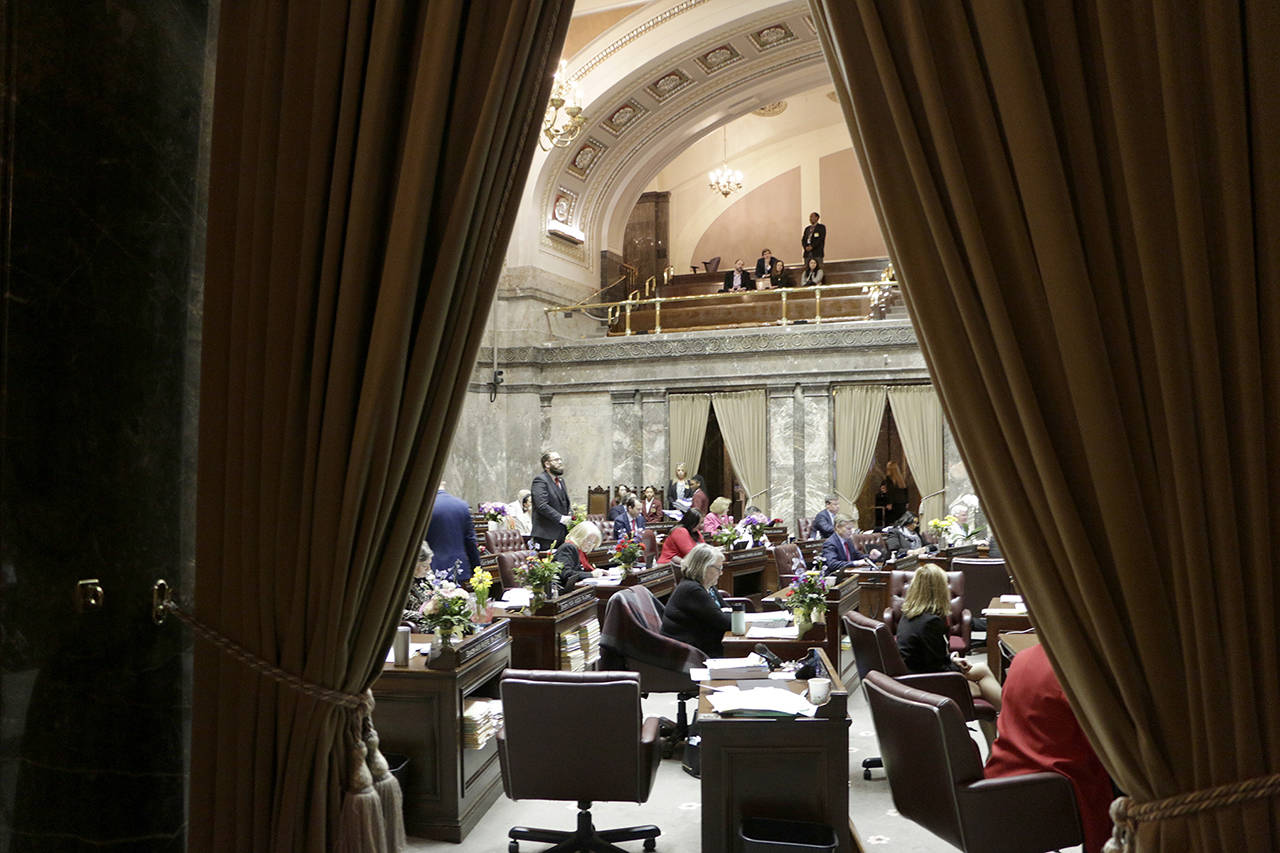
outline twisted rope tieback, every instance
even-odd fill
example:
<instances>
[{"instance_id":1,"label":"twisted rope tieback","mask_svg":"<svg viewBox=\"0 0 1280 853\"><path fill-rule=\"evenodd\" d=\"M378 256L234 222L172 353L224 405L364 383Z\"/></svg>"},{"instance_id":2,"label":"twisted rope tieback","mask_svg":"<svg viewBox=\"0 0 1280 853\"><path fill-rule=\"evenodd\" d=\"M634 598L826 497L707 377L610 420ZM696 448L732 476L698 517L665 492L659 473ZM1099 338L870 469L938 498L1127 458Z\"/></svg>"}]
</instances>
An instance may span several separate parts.
<instances>
[{"instance_id":1,"label":"twisted rope tieback","mask_svg":"<svg viewBox=\"0 0 1280 853\"><path fill-rule=\"evenodd\" d=\"M1120 797L1112 802L1110 812L1113 823L1113 834L1103 848L1103 853L1130 853L1139 824L1159 821L1217 809L1249 801L1268 798L1280 794L1280 774L1273 774L1138 804L1129 797Z\"/></svg>"},{"instance_id":2,"label":"twisted rope tieback","mask_svg":"<svg viewBox=\"0 0 1280 853\"><path fill-rule=\"evenodd\" d=\"M189 626L195 634L249 668L298 692L326 703L354 710L371 710L372 697L361 694L351 694L325 687L306 680L282 669L261 658L205 624L170 600L165 600L162 605L167 612L171 613Z\"/></svg>"}]
</instances>

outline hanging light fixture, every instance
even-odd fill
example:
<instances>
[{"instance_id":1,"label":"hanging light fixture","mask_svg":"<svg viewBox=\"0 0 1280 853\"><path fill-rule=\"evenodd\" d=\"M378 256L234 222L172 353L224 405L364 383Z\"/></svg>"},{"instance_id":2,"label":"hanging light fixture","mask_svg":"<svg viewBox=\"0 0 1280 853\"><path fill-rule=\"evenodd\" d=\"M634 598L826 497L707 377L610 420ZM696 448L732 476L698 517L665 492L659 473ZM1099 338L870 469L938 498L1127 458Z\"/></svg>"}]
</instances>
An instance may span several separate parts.
<instances>
[{"instance_id":1,"label":"hanging light fixture","mask_svg":"<svg viewBox=\"0 0 1280 853\"><path fill-rule=\"evenodd\" d=\"M727 165L727 128L722 127L722 167L709 172L709 188L719 193L726 198L734 192L742 190L743 185L743 175L741 171L730 169Z\"/></svg>"},{"instance_id":2,"label":"hanging light fixture","mask_svg":"<svg viewBox=\"0 0 1280 853\"><path fill-rule=\"evenodd\" d=\"M549 100L539 141L540 147L548 151L553 147L566 147L578 136L586 122L586 118L582 113L580 88L578 82L566 74L566 61L562 59L554 76L552 92Z\"/></svg>"}]
</instances>

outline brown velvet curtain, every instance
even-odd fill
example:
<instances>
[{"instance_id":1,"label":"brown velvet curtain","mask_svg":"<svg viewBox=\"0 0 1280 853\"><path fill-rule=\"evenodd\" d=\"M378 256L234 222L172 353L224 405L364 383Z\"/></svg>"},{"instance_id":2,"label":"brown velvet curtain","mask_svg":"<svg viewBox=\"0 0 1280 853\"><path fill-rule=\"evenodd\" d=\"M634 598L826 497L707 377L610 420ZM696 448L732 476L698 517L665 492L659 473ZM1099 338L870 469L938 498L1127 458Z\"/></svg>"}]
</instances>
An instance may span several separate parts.
<instances>
[{"instance_id":1,"label":"brown velvet curtain","mask_svg":"<svg viewBox=\"0 0 1280 853\"><path fill-rule=\"evenodd\" d=\"M570 12L571 0L514 0L502 3L359 0L262 0L221 4L211 169L198 466L197 616L254 654L312 683L354 694L368 688L379 671L402 604L490 305ZM203 642L197 642L193 706L190 849L197 851L322 851L333 847L349 768L351 713L272 681Z\"/></svg>"},{"instance_id":2,"label":"brown velvet curtain","mask_svg":"<svg viewBox=\"0 0 1280 853\"><path fill-rule=\"evenodd\" d=\"M1117 783L1140 802L1280 772L1280 678L1271 514L1280 503L1280 179L1280 5L1268 2L931 2L927 0L810 0L914 322L956 439L1077 713ZM1140 850L1264 851L1280 848L1274 797L1141 826L1136 841Z\"/></svg>"}]
</instances>

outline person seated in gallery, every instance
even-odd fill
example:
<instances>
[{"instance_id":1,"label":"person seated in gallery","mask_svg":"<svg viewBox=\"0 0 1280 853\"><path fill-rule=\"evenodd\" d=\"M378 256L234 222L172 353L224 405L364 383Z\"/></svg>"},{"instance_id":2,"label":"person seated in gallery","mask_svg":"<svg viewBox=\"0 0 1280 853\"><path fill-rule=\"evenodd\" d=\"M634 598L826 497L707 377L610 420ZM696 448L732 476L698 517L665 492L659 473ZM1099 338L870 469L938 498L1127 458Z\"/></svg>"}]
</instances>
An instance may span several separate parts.
<instances>
[{"instance_id":1,"label":"person seated in gallery","mask_svg":"<svg viewBox=\"0 0 1280 853\"><path fill-rule=\"evenodd\" d=\"M720 496L710 503L709 510L703 521L703 532L708 535L715 534L723 527L733 526L733 518L727 514L731 504L727 497Z\"/></svg>"},{"instance_id":2,"label":"person seated in gallery","mask_svg":"<svg viewBox=\"0 0 1280 853\"><path fill-rule=\"evenodd\" d=\"M814 286L823 284L824 274L820 260L816 258L811 258L807 263L800 282L800 286Z\"/></svg>"},{"instance_id":3,"label":"person seated in gallery","mask_svg":"<svg viewBox=\"0 0 1280 853\"><path fill-rule=\"evenodd\" d=\"M696 509L690 508L684 512L680 520L672 529L663 541L658 563L670 563L672 558L678 556L682 559L690 553L697 544L703 541L701 530L702 513Z\"/></svg>"},{"instance_id":4,"label":"person seated in gallery","mask_svg":"<svg viewBox=\"0 0 1280 853\"><path fill-rule=\"evenodd\" d=\"M723 604L716 589L716 584L721 576L724 558L722 550L706 544L697 544L682 561L683 578L672 592L664 609L661 630L663 634L698 648L711 657L723 657L723 636L730 628L730 615L722 610Z\"/></svg>"},{"instance_id":5,"label":"person seated in gallery","mask_svg":"<svg viewBox=\"0 0 1280 853\"><path fill-rule=\"evenodd\" d=\"M761 282L761 287L767 287L771 285L760 280L764 279L768 279L772 274L774 263L774 259L770 248L764 248L756 263L754 273L756 280Z\"/></svg>"},{"instance_id":6,"label":"person seated in gallery","mask_svg":"<svg viewBox=\"0 0 1280 853\"><path fill-rule=\"evenodd\" d=\"M613 526L613 539L619 540L635 538L646 526L645 520L640 510L640 502L634 495L626 499L623 514L615 518Z\"/></svg>"},{"instance_id":7,"label":"person seated in gallery","mask_svg":"<svg viewBox=\"0 0 1280 853\"><path fill-rule=\"evenodd\" d=\"M558 581L561 594L571 589L584 578L592 575L595 567L590 561L588 555L600 546L603 539L600 529L594 522L584 521L574 526L566 536L566 541L556 549L553 559L562 565Z\"/></svg>"},{"instance_id":8,"label":"person seated in gallery","mask_svg":"<svg viewBox=\"0 0 1280 853\"><path fill-rule=\"evenodd\" d=\"M906 512L899 518L883 531L887 552L894 556L912 556L924 553L927 549L918 533L919 519L912 513Z\"/></svg>"},{"instance_id":9,"label":"person seated in gallery","mask_svg":"<svg viewBox=\"0 0 1280 853\"><path fill-rule=\"evenodd\" d=\"M684 511L689 508L694 488L693 484L687 473L687 469L684 463L677 463L672 479L669 483L666 494L669 509Z\"/></svg>"},{"instance_id":10,"label":"person seated in gallery","mask_svg":"<svg viewBox=\"0 0 1280 853\"><path fill-rule=\"evenodd\" d=\"M780 259L775 259L773 267L772 284L773 288L793 288L797 286L795 280L784 264Z\"/></svg>"},{"instance_id":11,"label":"person seated in gallery","mask_svg":"<svg viewBox=\"0 0 1280 853\"><path fill-rule=\"evenodd\" d=\"M744 269L744 261L739 257L734 263L734 269L724 274L724 283L721 292L737 292L756 289L756 285L750 273Z\"/></svg>"},{"instance_id":12,"label":"person seated in gallery","mask_svg":"<svg viewBox=\"0 0 1280 853\"><path fill-rule=\"evenodd\" d=\"M704 517L709 511L710 500L704 488L704 481L701 475L694 475L691 479L693 490L690 500L692 508L697 509Z\"/></svg>"},{"instance_id":13,"label":"person seated in gallery","mask_svg":"<svg viewBox=\"0 0 1280 853\"><path fill-rule=\"evenodd\" d=\"M665 520L662 503L657 497L655 488L651 486L645 486L641 502L641 513L645 520L647 526L660 522Z\"/></svg>"},{"instance_id":14,"label":"person seated in gallery","mask_svg":"<svg viewBox=\"0 0 1280 853\"><path fill-rule=\"evenodd\" d=\"M950 655L947 626L947 620L951 607L951 597L946 574L941 567L928 562L917 569L908 588L896 634L897 644L905 666L912 673L957 671L968 680L971 694L986 700L998 710L1001 705L1001 691L999 683L984 663L972 663Z\"/></svg>"},{"instance_id":15,"label":"person seated in gallery","mask_svg":"<svg viewBox=\"0 0 1280 853\"><path fill-rule=\"evenodd\" d=\"M861 563L868 569L864 562L869 558L854 545L852 537L857 531L852 518L844 514L837 514L834 520L834 531L822 545L821 555L829 572L851 568L856 564Z\"/></svg>"},{"instance_id":16,"label":"person seated in gallery","mask_svg":"<svg viewBox=\"0 0 1280 853\"><path fill-rule=\"evenodd\" d=\"M1016 654L1003 686L1001 712L997 719L997 737L992 744L984 772L985 778L997 778L1045 771L1063 774L1072 784L1085 836L1084 853L1099 853L1112 832L1109 810L1114 794L1112 782L1075 717L1043 646L1035 645Z\"/></svg>"}]
</instances>

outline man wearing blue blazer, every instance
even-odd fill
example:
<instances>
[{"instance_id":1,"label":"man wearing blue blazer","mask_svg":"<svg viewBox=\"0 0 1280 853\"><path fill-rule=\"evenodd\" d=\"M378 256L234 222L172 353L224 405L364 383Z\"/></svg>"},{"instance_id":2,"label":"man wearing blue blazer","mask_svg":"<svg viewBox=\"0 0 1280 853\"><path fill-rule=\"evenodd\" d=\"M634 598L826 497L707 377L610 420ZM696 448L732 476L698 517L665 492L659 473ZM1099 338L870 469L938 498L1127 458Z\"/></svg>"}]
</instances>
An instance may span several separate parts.
<instances>
[{"instance_id":1,"label":"man wearing blue blazer","mask_svg":"<svg viewBox=\"0 0 1280 853\"><path fill-rule=\"evenodd\" d=\"M628 498L624 504L625 512L614 520L613 537L616 540L634 538L639 532L645 528L645 520L640 511L639 503L634 496Z\"/></svg>"},{"instance_id":2,"label":"man wearing blue blazer","mask_svg":"<svg viewBox=\"0 0 1280 853\"><path fill-rule=\"evenodd\" d=\"M829 571L833 572L853 565L866 559L866 555L859 551L852 541L854 530L852 519L846 515L841 514L834 517L835 531L823 544L821 555Z\"/></svg>"},{"instance_id":3,"label":"man wearing blue blazer","mask_svg":"<svg viewBox=\"0 0 1280 853\"><path fill-rule=\"evenodd\" d=\"M446 572L455 583L463 584L481 563L470 506L464 501L446 492L442 484L436 495L426 536L427 543L434 553L432 564L434 570Z\"/></svg>"}]
</instances>

